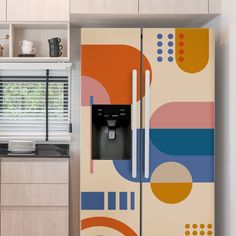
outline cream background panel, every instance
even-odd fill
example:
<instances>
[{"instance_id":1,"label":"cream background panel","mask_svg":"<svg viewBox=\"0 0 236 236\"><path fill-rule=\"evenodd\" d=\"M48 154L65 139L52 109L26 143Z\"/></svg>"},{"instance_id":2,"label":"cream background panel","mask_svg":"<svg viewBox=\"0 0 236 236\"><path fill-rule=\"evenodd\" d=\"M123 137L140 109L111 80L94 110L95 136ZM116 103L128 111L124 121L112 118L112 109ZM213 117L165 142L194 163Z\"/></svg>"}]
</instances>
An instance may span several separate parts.
<instances>
[{"instance_id":1,"label":"cream background panel","mask_svg":"<svg viewBox=\"0 0 236 236\"><path fill-rule=\"evenodd\" d=\"M136 48L140 51L140 46L141 30L137 28L86 28L88 29L83 28L82 30L81 28L81 45L86 44L90 45L103 44L112 45L116 44L121 45L128 45Z\"/></svg>"},{"instance_id":2,"label":"cream background panel","mask_svg":"<svg viewBox=\"0 0 236 236\"><path fill-rule=\"evenodd\" d=\"M193 183L192 191L188 197L182 202L178 204L166 204L158 200L151 191L150 184L143 184L143 222L144 230L143 235L151 235L158 234L162 235L164 231L166 236L171 236L184 235L185 229L185 224L213 224L214 227L214 183Z\"/></svg>"},{"instance_id":3,"label":"cream background panel","mask_svg":"<svg viewBox=\"0 0 236 236\"><path fill-rule=\"evenodd\" d=\"M209 39L210 43L209 48L209 60L207 66L203 70L198 73L187 73L179 68L176 62L169 63L167 59L168 57L168 41L167 36L170 32L175 36L175 29L144 29L143 32L144 37L143 44L143 53L148 59L151 65L152 71L152 81L150 89L150 113L151 115L161 106L169 102L178 101L214 101L214 55L215 57L214 48L214 35L212 30L209 31ZM157 33L162 33L164 36L162 40L163 44L162 48L164 53L162 54L163 60L161 63L157 61L157 41L159 41L157 38ZM173 56L175 59L175 42L173 48L174 52Z\"/></svg>"},{"instance_id":4,"label":"cream background panel","mask_svg":"<svg viewBox=\"0 0 236 236\"><path fill-rule=\"evenodd\" d=\"M83 231L82 230L81 236L95 236L99 235L104 236L124 236L124 235L118 232L118 231L103 227L94 227L92 228L87 229Z\"/></svg>"},{"instance_id":5,"label":"cream background panel","mask_svg":"<svg viewBox=\"0 0 236 236\"><path fill-rule=\"evenodd\" d=\"M113 161L109 160L104 161L102 160L97 160L93 161L94 168L94 172L92 175L90 172L91 148L91 107L81 107L81 152L81 192L85 191L92 192L105 192L105 209L107 209L107 194L109 191L116 192L116 208L118 211L114 210L94 211L89 211L81 210L81 219L96 216L102 216L111 217L119 220L127 224L133 229L139 229L138 223L139 221L139 200L140 202L139 193L139 183L134 183L129 181L125 179L118 173L113 164ZM128 192L128 196L131 192L135 192L135 210L129 211L125 210L119 211L119 192ZM130 209L129 196L128 197L128 209ZM90 235L86 233L85 235Z\"/></svg>"}]
</instances>

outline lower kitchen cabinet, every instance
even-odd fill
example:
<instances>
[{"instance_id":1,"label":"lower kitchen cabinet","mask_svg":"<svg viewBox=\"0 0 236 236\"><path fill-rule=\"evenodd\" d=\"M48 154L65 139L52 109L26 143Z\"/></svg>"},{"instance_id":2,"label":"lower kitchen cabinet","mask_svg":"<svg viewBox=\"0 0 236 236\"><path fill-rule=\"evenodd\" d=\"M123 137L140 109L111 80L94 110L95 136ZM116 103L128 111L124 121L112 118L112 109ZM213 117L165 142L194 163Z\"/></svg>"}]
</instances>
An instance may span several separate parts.
<instances>
[{"instance_id":1,"label":"lower kitchen cabinet","mask_svg":"<svg viewBox=\"0 0 236 236\"><path fill-rule=\"evenodd\" d=\"M1 236L68 236L68 208L64 207L60 208L40 208L36 207L28 208L22 208L19 207L15 208L11 208L1 210Z\"/></svg>"},{"instance_id":2,"label":"lower kitchen cabinet","mask_svg":"<svg viewBox=\"0 0 236 236\"><path fill-rule=\"evenodd\" d=\"M68 206L68 184L1 184L1 205L4 206Z\"/></svg>"},{"instance_id":3,"label":"lower kitchen cabinet","mask_svg":"<svg viewBox=\"0 0 236 236\"><path fill-rule=\"evenodd\" d=\"M1 158L1 236L69 236L69 158L7 158Z\"/></svg>"}]
</instances>

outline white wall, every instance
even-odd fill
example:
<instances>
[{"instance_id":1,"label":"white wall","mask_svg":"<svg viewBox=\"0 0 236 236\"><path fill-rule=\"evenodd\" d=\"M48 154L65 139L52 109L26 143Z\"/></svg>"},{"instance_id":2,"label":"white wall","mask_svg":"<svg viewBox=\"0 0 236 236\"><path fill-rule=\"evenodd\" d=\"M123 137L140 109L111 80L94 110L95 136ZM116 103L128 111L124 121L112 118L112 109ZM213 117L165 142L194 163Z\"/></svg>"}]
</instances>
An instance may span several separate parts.
<instances>
[{"instance_id":1,"label":"white wall","mask_svg":"<svg viewBox=\"0 0 236 236\"><path fill-rule=\"evenodd\" d=\"M236 236L236 9L236 1L230 0L222 0L222 15L205 26L215 28L216 34L216 141L216 220L216 236Z\"/></svg>"}]
</instances>

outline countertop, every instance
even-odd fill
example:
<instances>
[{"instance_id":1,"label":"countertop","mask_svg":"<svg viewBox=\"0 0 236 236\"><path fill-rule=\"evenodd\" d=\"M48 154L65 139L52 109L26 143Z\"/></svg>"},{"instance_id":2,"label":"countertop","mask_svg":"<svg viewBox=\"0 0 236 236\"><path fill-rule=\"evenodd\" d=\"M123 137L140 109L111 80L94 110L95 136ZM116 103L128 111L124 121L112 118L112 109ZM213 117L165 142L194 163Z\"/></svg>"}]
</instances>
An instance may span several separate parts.
<instances>
[{"instance_id":1,"label":"countertop","mask_svg":"<svg viewBox=\"0 0 236 236\"><path fill-rule=\"evenodd\" d=\"M8 152L8 144L0 144L0 157L15 157L13 158L20 157L18 158L22 157L43 158L69 158L69 144L36 144L36 150L34 153L26 154L15 154Z\"/></svg>"}]
</instances>

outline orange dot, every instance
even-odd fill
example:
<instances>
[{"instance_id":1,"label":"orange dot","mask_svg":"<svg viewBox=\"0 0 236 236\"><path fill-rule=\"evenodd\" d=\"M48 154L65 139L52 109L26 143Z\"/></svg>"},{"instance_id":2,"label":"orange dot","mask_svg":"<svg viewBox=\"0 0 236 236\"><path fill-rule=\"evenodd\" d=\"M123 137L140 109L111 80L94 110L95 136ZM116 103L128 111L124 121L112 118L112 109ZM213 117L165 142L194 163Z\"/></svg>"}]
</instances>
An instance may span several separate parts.
<instances>
[{"instance_id":1,"label":"orange dot","mask_svg":"<svg viewBox=\"0 0 236 236\"><path fill-rule=\"evenodd\" d=\"M182 34L179 34L179 38L182 39L184 38L184 34L180 33Z\"/></svg>"},{"instance_id":2,"label":"orange dot","mask_svg":"<svg viewBox=\"0 0 236 236\"><path fill-rule=\"evenodd\" d=\"M185 235L190 235L190 231L185 231Z\"/></svg>"},{"instance_id":3,"label":"orange dot","mask_svg":"<svg viewBox=\"0 0 236 236\"><path fill-rule=\"evenodd\" d=\"M179 61L182 62L184 61L184 57L180 56L182 57L179 57Z\"/></svg>"},{"instance_id":4,"label":"orange dot","mask_svg":"<svg viewBox=\"0 0 236 236\"><path fill-rule=\"evenodd\" d=\"M205 235L205 232L204 231L200 231L200 235Z\"/></svg>"},{"instance_id":5,"label":"orange dot","mask_svg":"<svg viewBox=\"0 0 236 236\"><path fill-rule=\"evenodd\" d=\"M182 41L180 41L179 44L180 47L184 46L184 42Z\"/></svg>"},{"instance_id":6,"label":"orange dot","mask_svg":"<svg viewBox=\"0 0 236 236\"><path fill-rule=\"evenodd\" d=\"M212 231L208 231L207 233L208 235L212 235Z\"/></svg>"},{"instance_id":7,"label":"orange dot","mask_svg":"<svg viewBox=\"0 0 236 236\"><path fill-rule=\"evenodd\" d=\"M208 224L207 226L210 230L212 228L212 224Z\"/></svg>"},{"instance_id":8,"label":"orange dot","mask_svg":"<svg viewBox=\"0 0 236 236\"><path fill-rule=\"evenodd\" d=\"M193 235L197 235L197 231L193 231Z\"/></svg>"},{"instance_id":9,"label":"orange dot","mask_svg":"<svg viewBox=\"0 0 236 236\"><path fill-rule=\"evenodd\" d=\"M184 54L184 50L182 49L180 49L179 52L179 54Z\"/></svg>"},{"instance_id":10,"label":"orange dot","mask_svg":"<svg viewBox=\"0 0 236 236\"><path fill-rule=\"evenodd\" d=\"M187 229L191 228L190 227L190 224L186 224L185 227Z\"/></svg>"},{"instance_id":11,"label":"orange dot","mask_svg":"<svg viewBox=\"0 0 236 236\"><path fill-rule=\"evenodd\" d=\"M192 228L193 227L195 230L197 228L197 224L193 224Z\"/></svg>"},{"instance_id":12,"label":"orange dot","mask_svg":"<svg viewBox=\"0 0 236 236\"><path fill-rule=\"evenodd\" d=\"M202 229L206 226L204 224L200 224L200 228Z\"/></svg>"}]
</instances>

